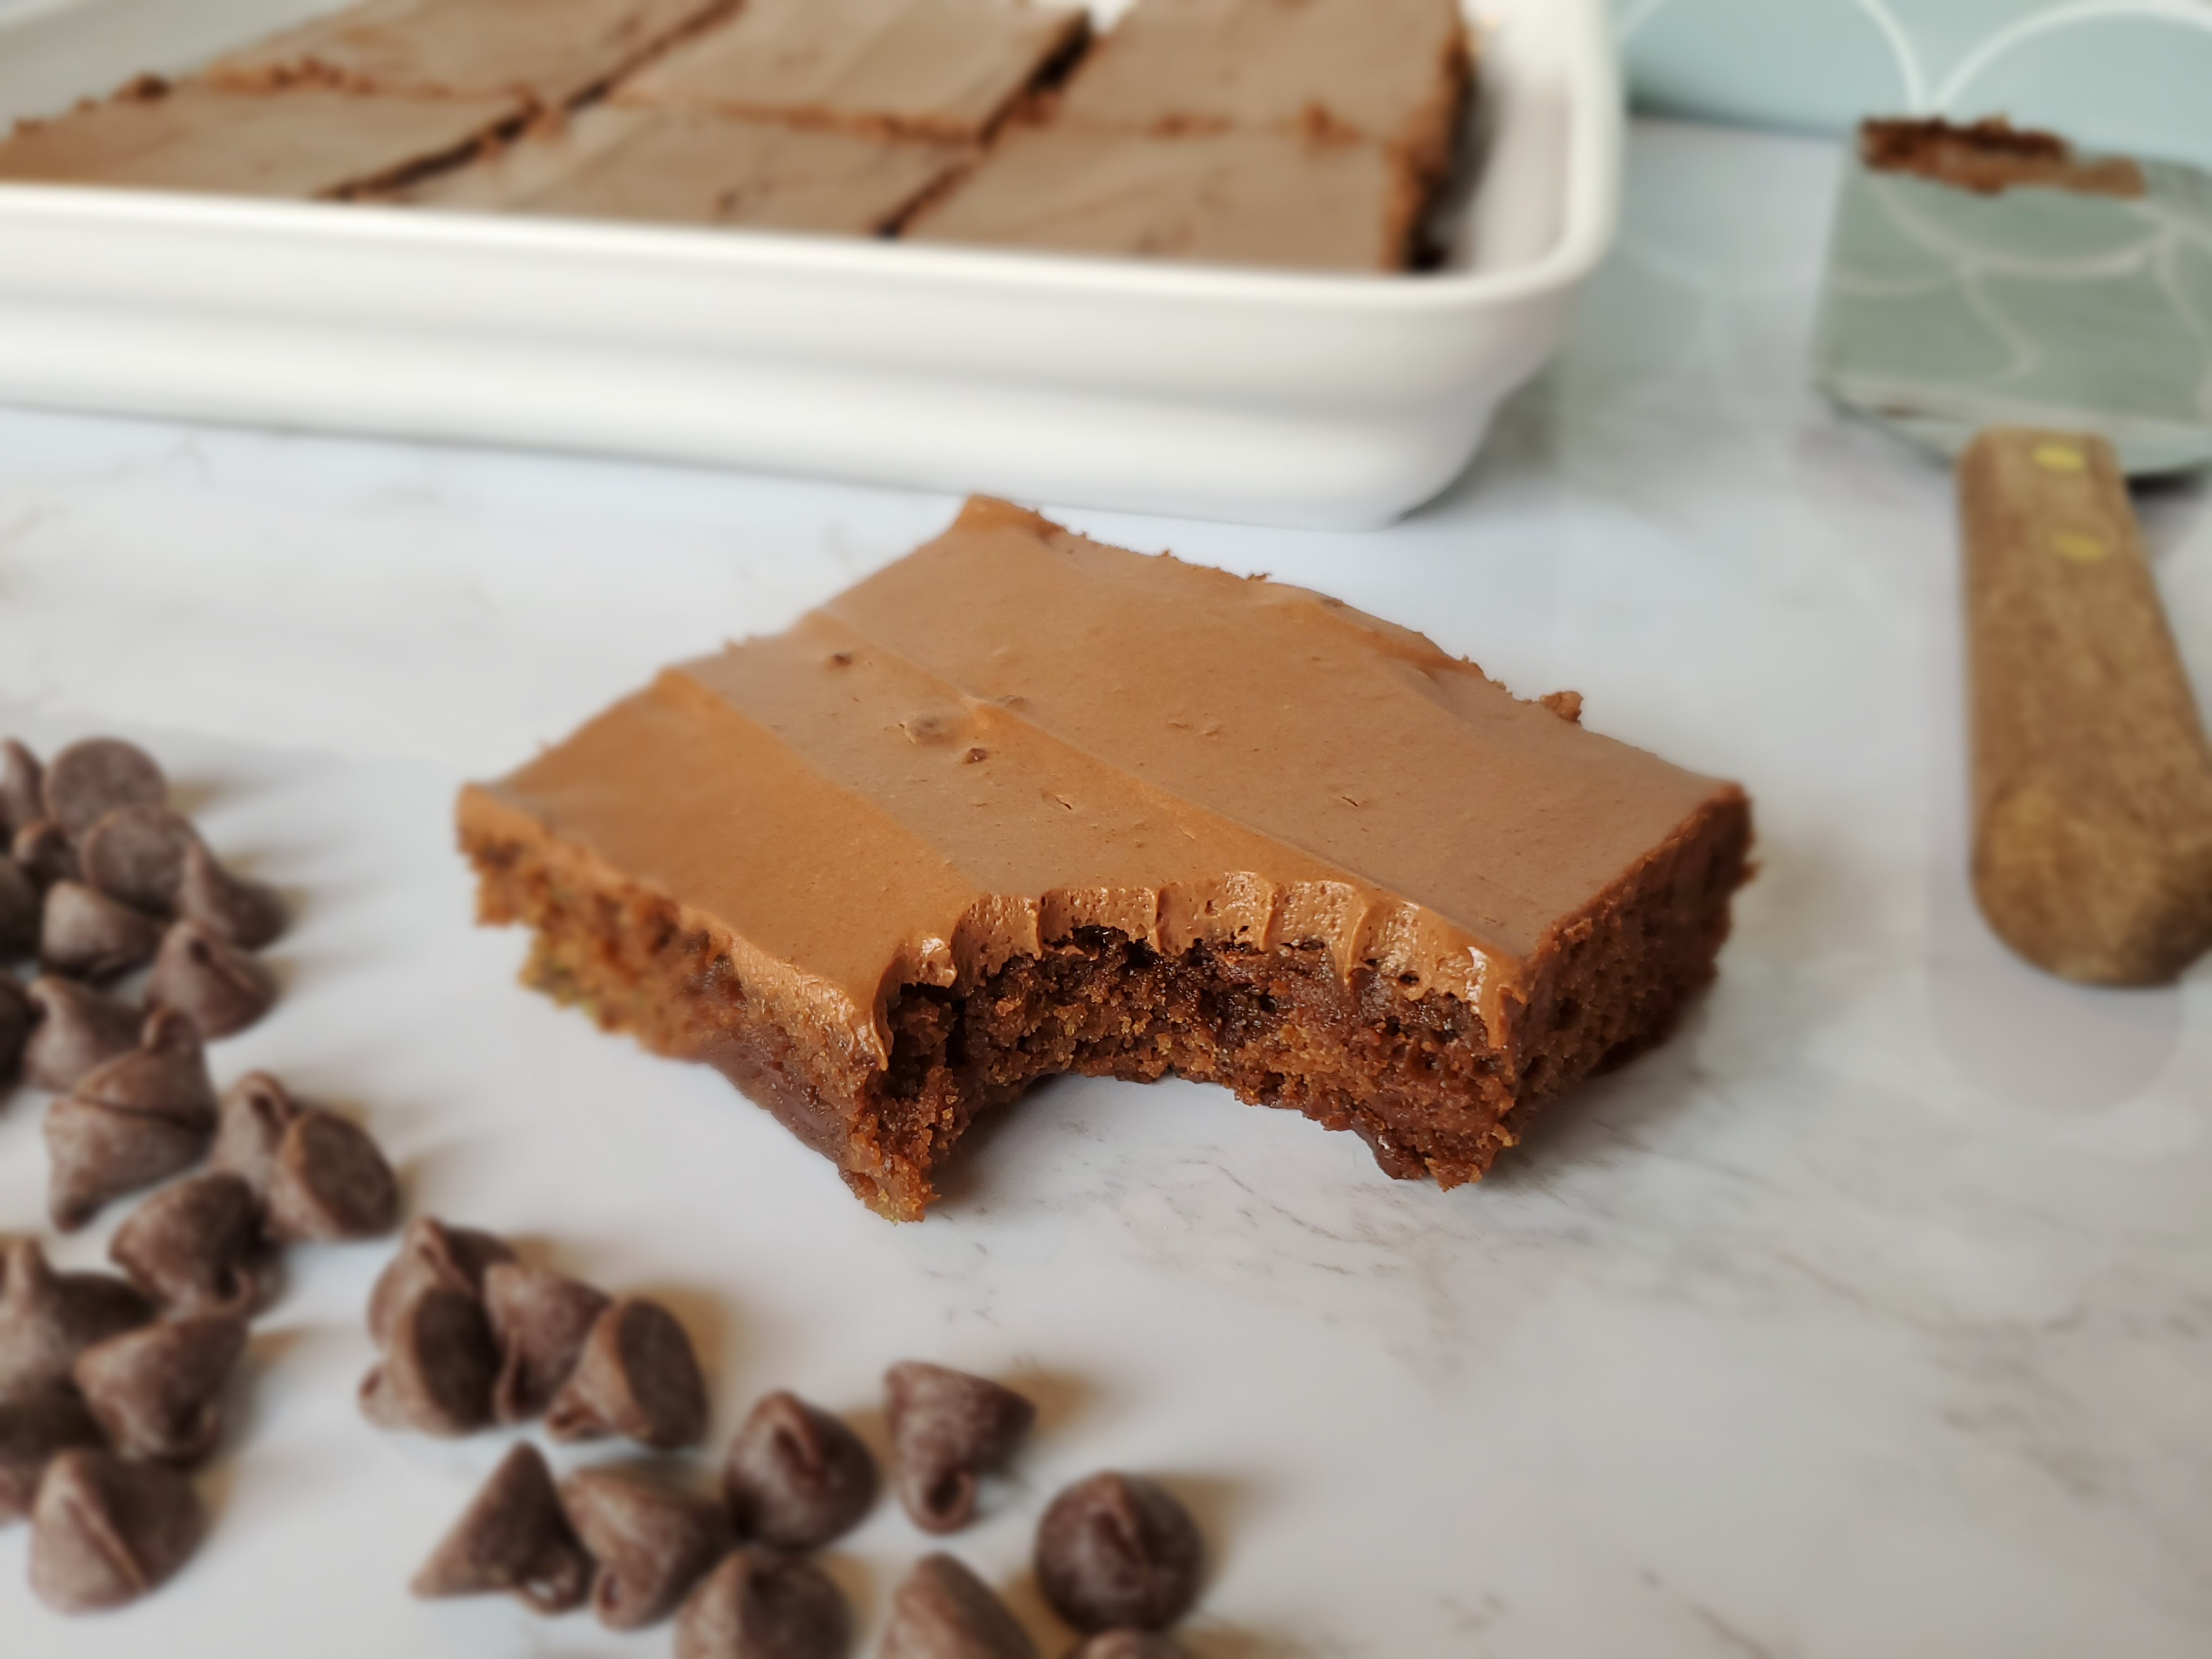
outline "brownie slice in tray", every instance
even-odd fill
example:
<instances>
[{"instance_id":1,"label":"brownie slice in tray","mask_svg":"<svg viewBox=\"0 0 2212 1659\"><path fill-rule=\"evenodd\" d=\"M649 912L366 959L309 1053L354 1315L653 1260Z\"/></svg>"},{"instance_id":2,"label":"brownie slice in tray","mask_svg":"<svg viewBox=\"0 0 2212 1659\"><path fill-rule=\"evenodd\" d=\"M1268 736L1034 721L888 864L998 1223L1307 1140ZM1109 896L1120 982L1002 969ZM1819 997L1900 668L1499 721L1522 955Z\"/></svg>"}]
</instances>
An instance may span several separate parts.
<instances>
[{"instance_id":1,"label":"brownie slice in tray","mask_svg":"<svg viewBox=\"0 0 2212 1659\"><path fill-rule=\"evenodd\" d=\"M1292 131L1231 130L1168 135L1113 131L1057 122L1008 125L984 162L964 183L923 205L904 228L908 240L978 244L1034 251L1165 258L1341 272L1389 272L1403 268L1425 195L1379 144L1315 137Z\"/></svg>"},{"instance_id":2,"label":"brownie slice in tray","mask_svg":"<svg viewBox=\"0 0 2212 1659\"><path fill-rule=\"evenodd\" d=\"M21 124L0 146L0 181L117 186L301 198L340 196L393 182L467 151L488 132L520 118L526 106L513 95L430 96L355 94L325 87L301 86L272 94L240 93L199 81L173 85L146 79L104 101L88 103L52 119Z\"/></svg>"},{"instance_id":3,"label":"brownie slice in tray","mask_svg":"<svg viewBox=\"0 0 2212 1659\"><path fill-rule=\"evenodd\" d=\"M601 104L532 130L460 167L422 180L396 195L398 201L441 208L829 234L876 234L894 226L914 204L958 167L971 151L963 144L827 128L802 127L687 109L665 110Z\"/></svg>"},{"instance_id":4,"label":"brownie slice in tray","mask_svg":"<svg viewBox=\"0 0 2212 1659\"><path fill-rule=\"evenodd\" d=\"M1081 49L1088 36L1088 13L1079 7L1039 5L1028 0L749 0L732 19L670 52L623 84L616 94L621 100L973 142L983 137L1034 83Z\"/></svg>"},{"instance_id":5,"label":"brownie slice in tray","mask_svg":"<svg viewBox=\"0 0 2212 1659\"><path fill-rule=\"evenodd\" d=\"M587 96L687 31L732 9L732 0L368 0L218 59L208 72L210 78L239 89L263 90L317 83L361 91L469 96L519 95L539 108L558 108Z\"/></svg>"}]
</instances>

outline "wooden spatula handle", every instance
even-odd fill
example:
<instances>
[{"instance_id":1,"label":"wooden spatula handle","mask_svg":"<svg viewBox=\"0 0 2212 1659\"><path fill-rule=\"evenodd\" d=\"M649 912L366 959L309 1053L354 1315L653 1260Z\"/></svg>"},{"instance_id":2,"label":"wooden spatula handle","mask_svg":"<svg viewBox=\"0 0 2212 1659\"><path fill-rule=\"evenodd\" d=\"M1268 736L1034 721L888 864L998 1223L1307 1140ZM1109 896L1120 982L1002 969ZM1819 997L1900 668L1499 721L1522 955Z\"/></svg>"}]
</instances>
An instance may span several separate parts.
<instances>
[{"instance_id":1,"label":"wooden spatula handle","mask_svg":"<svg viewBox=\"0 0 2212 1659\"><path fill-rule=\"evenodd\" d=\"M2122 475L2110 446L2096 437L2024 428L1983 432L1959 459L1971 684L1974 821L1972 876L1978 902L1994 929L2023 957L2069 980L2120 985L2168 981L2212 944L2212 754L2144 554Z\"/></svg>"}]
</instances>

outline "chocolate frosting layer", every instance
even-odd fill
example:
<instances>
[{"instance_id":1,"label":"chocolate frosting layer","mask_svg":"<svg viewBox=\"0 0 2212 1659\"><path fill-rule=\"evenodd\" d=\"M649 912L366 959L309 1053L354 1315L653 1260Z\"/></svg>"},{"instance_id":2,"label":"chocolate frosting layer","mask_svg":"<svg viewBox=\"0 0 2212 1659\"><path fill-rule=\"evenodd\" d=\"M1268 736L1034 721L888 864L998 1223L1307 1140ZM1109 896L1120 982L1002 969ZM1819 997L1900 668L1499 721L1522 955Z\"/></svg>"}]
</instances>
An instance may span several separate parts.
<instances>
[{"instance_id":1,"label":"chocolate frosting layer","mask_svg":"<svg viewBox=\"0 0 2212 1659\"><path fill-rule=\"evenodd\" d=\"M1030 0L748 0L732 21L669 53L617 90L618 100L891 129L961 141L979 138L1048 65L1084 40L1088 15L1080 8L1028 3Z\"/></svg>"},{"instance_id":2,"label":"chocolate frosting layer","mask_svg":"<svg viewBox=\"0 0 2212 1659\"><path fill-rule=\"evenodd\" d=\"M1307 127L1356 134L1403 149L1426 167L1440 163L1468 68L1468 46L1461 0L1139 0L1072 76L1061 107L1065 118L1079 123L1187 131L1213 125Z\"/></svg>"},{"instance_id":3,"label":"chocolate frosting layer","mask_svg":"<svg viewBox=\"0 0 2212 1659\"><path fill-rule=\"evenodd\" d=\"M904 233L909 240L951 241L1061 252L1170 258L1352 272L1393 271L1407 264L1420 194L1384 148L1362 139L1317 138L1292 131L1241 130L1169 135L1085 127L1064 121L1045 125L1010 125L970 175L920 212Z\"/></svg>"},{"instance_id":4,"label":"chocolate frosting layer","mask_svg":"<svg viewBox=\"0 0 2212 1659\"><path fill-rule=\"evenodd\" d=\"M298 86L275 95L236 92L198 82L165 88L155 82L44 122L25 123L0 146L0 180L123 186L301 198L331 196L400 174L465 149L487 132L523 113L523 102L507 96L436 97L356 94L322 86Z\"/></svg>"},{"instance_id":5,"label":"chocolate frosting layer","mask_svg":"<svg viewBox=\"0 0 2212 1659\"><path fill-rule=\"evenodd\" d=\"M663 110L602 104L520 139L493 155L404 189L397 199L427 206L823 233L874 234L893 223L912 203L952 172L970 153L964 145L787 125L686 110Z\"/></svg>"},{"instance_id":6,"label":"chocolate frosting layer","mask_svg":"<svg viewBox=\"0 0 2212 1659\"><path fill-rule=\"evenodd\" d=\"M374 92L458 95L517 94L544 106L561 106L604 83L679 33L729 8L733 0L366 0L220 59L208 71L212 78L255 90L307 82Z\"/></svg>"},{"instance_id":7,"label":"chocolate frosting layer","mask_svg":"<svg viewBox=\"0 0 2212 1659\"><path fill-rule=\"evenodd\" d=\"M960 985L1085 926L1109 928L1173 953L1196 943L1322 945L1345 975L1370 963L1411 997L1445 993L1478 1006L1496 1045L1509 1045L1530 983L1577 922L1735 787L1690 774L1509 692L1420 635L1307 590L1101 545L1006 503L977 499L947 533L775 635L674 668L506 780L465 793L463 817L479 834L548 832L585 879L628 878L660 891L727 949L749 991L820 1032L856 1072L886 1063L885 1003L904 984Z\"/></svg>"}]
</instances>

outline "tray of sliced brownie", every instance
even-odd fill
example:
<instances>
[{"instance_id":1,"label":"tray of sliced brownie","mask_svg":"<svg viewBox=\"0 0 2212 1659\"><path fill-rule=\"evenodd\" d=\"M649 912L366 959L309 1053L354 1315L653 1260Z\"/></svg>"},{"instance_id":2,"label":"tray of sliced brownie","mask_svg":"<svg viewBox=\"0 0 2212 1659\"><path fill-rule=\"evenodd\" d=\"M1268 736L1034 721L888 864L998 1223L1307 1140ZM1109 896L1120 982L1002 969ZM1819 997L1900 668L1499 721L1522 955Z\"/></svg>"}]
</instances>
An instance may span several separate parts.
<instances>
[{"instance_id":1,"label":"tray of sliced brownie","mask_svg":"<svg viewBox=\"0 0 2212 1659\"><path fill-rule=\"evenodd\" d=\"M1385 521L1434 495L1477 450L1496 404L1556 346L1569 301L1611 238L1620 149L1619 93L1599 0L1153 0L1093 8L1022 0L380 0L317 13L287 0L185 0L153 11L68 0L0 25L0 397L20 402L616 452L1254 521L1341 526Z\"/></svg>"}]
</instances>

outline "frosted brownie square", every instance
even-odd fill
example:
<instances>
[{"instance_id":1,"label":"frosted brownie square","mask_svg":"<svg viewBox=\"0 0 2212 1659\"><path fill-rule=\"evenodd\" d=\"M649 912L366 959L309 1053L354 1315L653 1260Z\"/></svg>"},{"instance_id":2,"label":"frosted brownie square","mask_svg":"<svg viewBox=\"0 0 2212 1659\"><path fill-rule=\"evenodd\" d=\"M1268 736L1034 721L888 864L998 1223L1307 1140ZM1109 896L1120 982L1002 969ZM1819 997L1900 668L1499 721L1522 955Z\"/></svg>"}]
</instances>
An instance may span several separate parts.
<instances>
[{"instance_id":1,"label":"frosted brownie square","mask_svg":"<svg viewBox=\"0 0 2212 1659\"><path fill-rule=\"evenodd\" d=\"M520 118L526 106L514 95L436 98L354 94L323 87L297 87L276 94L241 94L198 82L168 85L149 80L117 96L46 121L23 124L0 145L0 180L106 185L301 198L337 196L386 185L465 151L489 131Z\"/></svg>"},{"instance_id":2,"label":"frosted brownie square","mask_svg":"<svg viewBox=\"0 0 2212 1659\"><path fill-rule=\"evenodd\" d=\"M209 70L210 77L240 89L262 89L313 82L374 92L467 96L520 94L540 107L561 108L600 88L686 30L729 9L733 0L367 0L219 59Z\"/></svg>"},{"instance_id":3,"label":"frosted brownie square","mask_svg":"<svg viewBox=\"0 0 2212 1659\"><path fill-rule=\"evenodd\" d=\"M459 832L480 877L480 917L535 930L527 980L662 1052L711 1062L836 1165L852 1190L887 1218L918 1219L935 1194L932 1180L975 1121L1052 1073L1197 1078L1364 1137L1388 1173L1455 1185L1480 1177L1547 1102L1662 1036L1714 969L1751 837L1743 792L1581 728L1571 699L1527 703L1422 637L1310 592L1101 545L1004 502L973 501L947 533L803 618L792 629L672 668L509 776L462 793Z\"/></svg>"},{"instance_id":4,"label":"frosted brownie square","mask_svg":"<svg viewBox=\"0 0 2212 1659\"><path fill-rule=\"evenodd\" d=\"M1030 0L749 0L734 18L672 52L625 83L616 94L623 102L709 109L813 124L867 128L959 141L981 139L1034 82L1081 47L1088 33L1088 13L1080 8L1030 3Z\"/></svg>"},{"instance_id":5,"label":"frosted brownie square","mask_svg":"<svg viewBox=\"0 0 2212 1659\"><path fill-rule=\"evenodd\" d=\"M905 231L908 238L1058 252L1133 256L1340 272L1388 272L1406 266L1424 195L1388 151L1370 142L1280 131L1229 131L1169 135L1100 130L1060 123L1011 125L975 171L920 211Z\"/></svg>"},{"instance_id":6,"label":"frosted brownie square","mask_svg":"<svg viewBox=\"0 0 2212 1659\"><path fill-rule=\"evenodd\" d=\"M600 105L521 137L459 168L424 179L398 193L398 201L441 208L829 234L875 234L885 230L967 159L967 146L928 140L799 127L697 112Z\"/></svg>"},{"instance_id":7,"label":"frosted brownie square","mask_svg":"<svg viewBox=\"0 0 2212 1659\"><path fill-rule=\"evenodd\" d=\"M1229 128L1299 128L1363 137L1402 155L1422 177L1434 180L1446 172L1469 79L1469 48L1459 0L1140 0L1092 50L1070 79L1060 102L1059 117L1073 124L1167 132Z\"/></svg>"}]
</instances>

